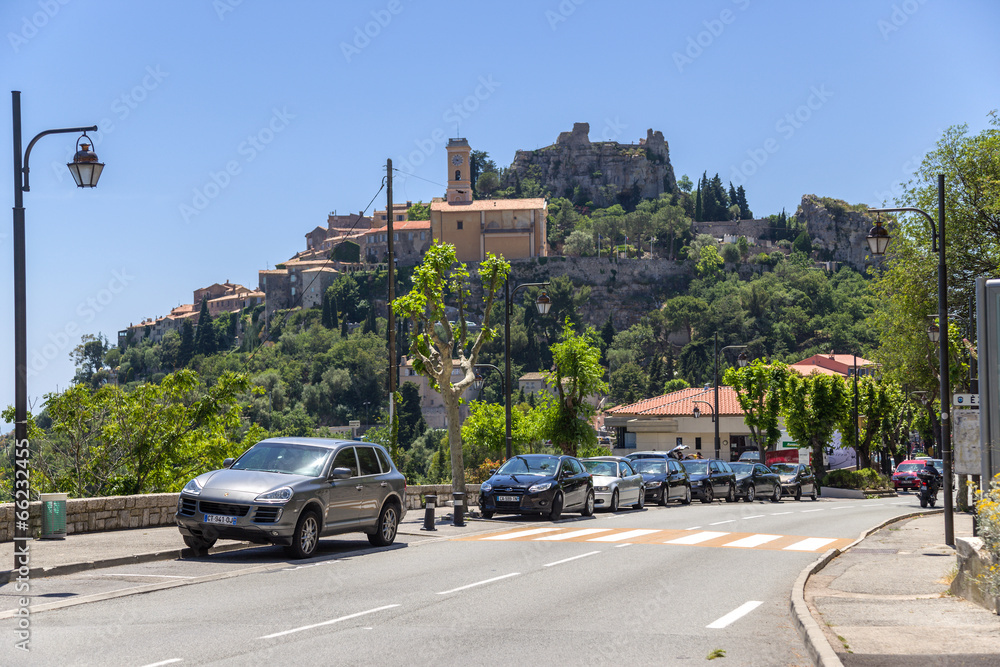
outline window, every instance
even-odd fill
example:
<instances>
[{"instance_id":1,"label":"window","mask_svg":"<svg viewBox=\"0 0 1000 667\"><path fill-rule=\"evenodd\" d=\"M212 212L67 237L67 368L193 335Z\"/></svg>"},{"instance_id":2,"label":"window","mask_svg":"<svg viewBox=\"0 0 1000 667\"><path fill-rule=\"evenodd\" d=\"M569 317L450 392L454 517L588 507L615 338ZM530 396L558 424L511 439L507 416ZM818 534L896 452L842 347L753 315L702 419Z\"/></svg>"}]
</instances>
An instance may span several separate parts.
<instances>
[{"instance_id":1,"label":"window","mask_svg":"<svg viewBox=\"0 0 1000 667\"><path fill-rule=\"evenodd\" d=\"M421 231L423 232L420 232L420 239L421 241L425 240L425 232Z\"/></svg>"},{"instance_id":2,"label":"window","mask_svg":"<svg viewBox=\"0 0 1000 667\"><path fill-rule=\"evenodd\" d=\"M676 440L676 445L679 446L683 444L683 438L681 437L677 437Z\"/></svg>"},{"instance_id":3,"label":"window","mask_svg":"<svg viewBox=\"0 0 1000 667\"><path fill-rule=\"evenodd\" d=\"M636 473L631 466L631 465L625 462L621 462L622 472L622 476L628 476L635 475Z\"/></svg>"},{"instance_id":4,"label":"window","mask_svg":"<svg viewBox=\"0 0 1000 667\"><path fill-rule=\"evenodd\" d=\"M381 215L381 220L386 220L387 218L387 216L385 215Z\"/></svg>"},{"instance_id":5,"label":"window","mask_svg":"<svg viewBox=\"0 0 1000 667\"><path fill-rule=\"evenodd\" d=\"M360 473L361 476L370 475L377 475L381 473L380 465L376 456L374 448L370 447L356 447Z\"/></svg>"},{"instance_id":6,"label":"window","mask_svg":"<svg viewBox=\"0 0 1000 667\"><path fill-rule=\"evenodd\" d=\"M296 289L297 288L293 287L291 289L291 296L293 296L293 298L296 294Z\"/></svg>"},{"instance_id":7,"label":"window","mask_svg":"<svg viewBox=\"0 0 1000 667\"><path fill-rule=\"evenodd\" d=\"M413 234L412 232L408 232L407 236L407 240L412 241L413 239Z\"/></svg>"},{"instance_id":8,"label":"window","mask_svg":"<svg viewBox=\"0 0 1000 667\"><path fill-rule=\"evenodd\" d=\"M377 456L382 468L382 472L387 473L392 471L392 467L387 456L381 449L375 448L374 450Z\"/></svg>"},{"instance_id":9,"label":"window","mask_svg":"<svg viewBox=\"0 0 1000 667\"><path fill-rule=\"evenodd\" d=\"M461 172L460 170L456 170L454 180L458 181L461 180Z\"/></svg>"},{"instance_id":10,"label":"window","mask_svg":"<svg viewBox=\"0 0 1000 667\"><path fill-rule=\"evenodd\" d=\"M463 228L463 221L457 221L457 230L462 230Z\"/></svg>"},{"instance_id":11,"label":"window","mask_svg":"<svg viewBox=\"0 0 1000 667\"><path fill-rule=\"evenodd\" d=\"M394 232L393 237L394 242L399 241L399 234L398 232Z\"/></svg>"},{"instance_id":12,"label":"window","mask_svg":"<svg viewBox=\"0 0 1000 667\"><path fill-rule=\"evenodd\" d=\"M695 449L697 450L701 450L702 448L702 438L700 437L696 437L695 440Z\"/></svg>"},{"instance_id":13,"label":"window","mask_svg":"<svg viewBox=\"0 0 1000 667\"><path fill-rule=\"evenodd\" d=\"M351 470L351 476L358 476L358 467L353 447L346 447L339 451L334 460L332 468L347 468Z\"/></svg>"},{"instance_id":14,"label":"window","mask_svg":"<svg viewBox=\"0 0 1000 667\"><path fill-rule=\"evenodd\" d=\"M396 219L398 221L403 221L404 217L405 216L401 214L397 214Z\"/></svg>"},{"instance_id":15,"label":"window","mask_svg":"<svg viewBox=\"0 0 1000 667\"><path fill-rule=\"evenodd\" d=\"M293 272L290 276L290 282L295 282L296 280L296 276Z\"/></svg>"}]
</instances>

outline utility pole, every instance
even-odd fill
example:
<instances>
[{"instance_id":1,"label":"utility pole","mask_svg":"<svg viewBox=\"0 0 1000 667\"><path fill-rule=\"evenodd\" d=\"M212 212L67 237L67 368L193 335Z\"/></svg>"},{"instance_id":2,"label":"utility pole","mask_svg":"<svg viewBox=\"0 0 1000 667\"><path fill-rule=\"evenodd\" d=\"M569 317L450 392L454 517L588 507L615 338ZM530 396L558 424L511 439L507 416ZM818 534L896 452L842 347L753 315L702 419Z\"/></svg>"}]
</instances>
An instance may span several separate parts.
<instances>
[{"instance_id":1,"label":"utility pole","mask_svg":"<svg viewBox=\"0 0 1000 667\"><path fill-rule=\"evenodd\" d=\"M396 331L393 304L395 293L394 279L395 280L393 229L393 219L394 215L393 206L392 181L392 160L387 158L387 238L388 260L388 318L387 323L389 366L389 422L391 426L395 414L394 397L397 381Z\"/></svg>"}]
</instances>

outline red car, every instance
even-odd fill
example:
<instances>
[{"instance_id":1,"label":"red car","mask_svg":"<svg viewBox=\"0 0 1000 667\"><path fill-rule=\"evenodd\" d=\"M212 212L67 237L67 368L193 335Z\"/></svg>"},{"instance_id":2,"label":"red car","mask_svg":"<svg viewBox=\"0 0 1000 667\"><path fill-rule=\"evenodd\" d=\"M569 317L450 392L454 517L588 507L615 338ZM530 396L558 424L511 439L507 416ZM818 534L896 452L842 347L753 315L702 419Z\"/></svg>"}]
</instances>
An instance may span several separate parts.
<instances>
[{"instance_id":1,"label":"red car","mask_svg":"<svg viewBox=\"0 0 1000 667\"><path fill-rule=\"evenodd\" d=\"M918 488L917 477L917 473L925 466L925 460L922 459L904 460L899 464L892 475L892 480L895 490L914 490Z\"/></svg>"}]
</instances>

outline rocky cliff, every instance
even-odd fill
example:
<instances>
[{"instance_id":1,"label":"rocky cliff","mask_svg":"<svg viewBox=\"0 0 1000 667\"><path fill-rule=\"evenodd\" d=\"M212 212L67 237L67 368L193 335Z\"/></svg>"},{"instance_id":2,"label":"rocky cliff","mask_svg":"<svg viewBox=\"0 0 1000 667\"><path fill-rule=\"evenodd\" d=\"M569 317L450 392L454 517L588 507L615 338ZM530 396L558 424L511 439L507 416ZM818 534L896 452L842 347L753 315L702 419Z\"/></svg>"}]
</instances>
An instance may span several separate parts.
<instances>
[{"instance_id":1,"label":"rocky cliff","mask_svg":"<svg viewBox=\"0 0 1000 667\"><path fill-rule=\"evenodd\" d=\"M866 238L873 223L873 218L866 211L867 205L851 205L841 200L813 195L804 195L795 215L797 220L805 225L812 243L814 257L822 261L834 261L849 265L857 271L864 272L867 266L881 260L871 257Z\"/></svg>"},{"instance_id":2,"label":"rocky cliff","mask_svg":"<svg viewBox=\"0 0 1000 667\"><path fill-rule=\"evenodd\" d=\"M634 205L642 199L657 198L662 192L676 192L676 182L669 156L669 147L661 132L648 129L646 138L635 144L621 144L615 141L590 142L588 123L575 123L572 131L560 133L555 144L533 151L517 151L512 166L506 171L504 187L512 186L530 177L547 189L552 197L567 197L579 205L589 201L599 208L619 203Z\"/></svg>"}]
</instances>

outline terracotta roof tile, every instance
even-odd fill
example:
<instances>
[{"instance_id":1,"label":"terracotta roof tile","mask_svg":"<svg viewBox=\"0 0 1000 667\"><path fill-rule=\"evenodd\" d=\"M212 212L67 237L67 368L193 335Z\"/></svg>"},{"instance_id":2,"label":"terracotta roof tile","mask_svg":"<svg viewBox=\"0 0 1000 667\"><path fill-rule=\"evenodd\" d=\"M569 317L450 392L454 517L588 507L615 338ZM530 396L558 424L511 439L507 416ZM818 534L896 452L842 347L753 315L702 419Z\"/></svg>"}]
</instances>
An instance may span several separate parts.
<instances>
[{"instance_id":1,"label":"terracotta roof tile","mask_svg":"<svg viewBox=\"0 0 1000 667\"><path fill-rule=\"evenodd\" d=\"M691 416L696 404L706 417L711 413L711 408L695 401L707 402L714 407L714 388L690 388L637 402L629 405L617 406L606 411L607 415L682 416ZM743 411L739 404L736 390L728 386L719 386L720 415L725 416L743 416Z\"/></svg>"},{"instance_id":2,"label":"terracotta roof tile","mask_svg":"<svg viewBox=\"0 0 1000 667\"><path fill-rule=\"evenodd\" d=\"M454 212L491 210L519 210L542 209L546 207L546 200L542 198L526 198L520 199L478 200L464 203L436 202L431 202L431 209L435 211Z\"/></svg>"}]
</instances>

